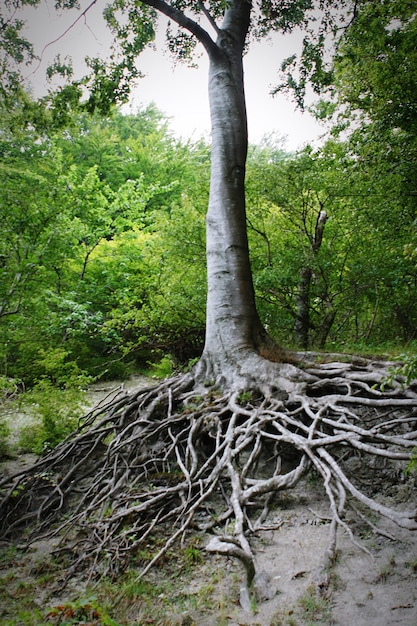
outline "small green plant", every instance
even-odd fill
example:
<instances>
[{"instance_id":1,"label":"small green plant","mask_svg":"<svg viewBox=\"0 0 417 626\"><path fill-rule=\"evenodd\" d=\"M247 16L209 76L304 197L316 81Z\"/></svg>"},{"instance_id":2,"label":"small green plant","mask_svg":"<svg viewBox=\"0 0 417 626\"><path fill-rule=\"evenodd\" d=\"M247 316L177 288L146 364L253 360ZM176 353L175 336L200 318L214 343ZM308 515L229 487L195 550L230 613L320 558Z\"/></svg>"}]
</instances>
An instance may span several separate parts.
<instances>
[{"instance_id":1,"label":"small green plant","mask_svg":"<svg viewBox=\"0 0 417 626\"><path fill-rule=\"evenodd\" d=\"M386 566L383 566L377 574L375 578L375 582L379 583L383 583L386 582L391 572L390 568Z\"/></svg>"},{"instance_id":2,"label":"small green plant","mask_svg":"<svg viewBox=\"0 0 417 626\"><path fill-rule=\"evenodd\" d=\"M3 566L7 567L9 564L11 568L18 553L17 548L13 545L11 545L6 548L0 551L0 565Z\"/></svg>"},{"instance_id":3,"label":"small green plant","mask_svg":"<svg viewBox=\"0 0 417 626\"><path fill-rule=\"evenodd\" d=\"M5 421L0 420L0 460L1 460L8 456L9 450L9 443L10 429Z\"/></svg>"},{"instance_id":4,"label":"small green plant","mask_svg":"<svg viewBox=\"0 0 417 626\"><path fill-rule=\"evenodd\" d=\"M201 357L195 357L197 358L190 359L187 364L185 368L185 371L191 371L194 366L199 362L200 358Z\"/></svg>"},{"instance_id":5,"label":"small green plant","mask_svg":"<svg viewBox=\"0 0 417 626\"><path fill-rule=\"evenodd\" d=\"M112 620L103 609L98 606L95 598L89 598L61 604L54 607L46 614L46 620L52 624L58 626L62 625L92 623L104 626L117 626L117 623Z\"/></svg>"},{"instance_id":6,"label":"small green plant","mask_svg":"<svg viewBox=\"0 0 417 626\"><path fill-rule=\"evenodd\" d=\"M413 380L417 379L417 355L412 355L402 354L396 359L401 363L397 366L391 368L388 376L382 381L381 385L382 391L385 386L392 386L394 380L402 380L403 386L409 385Z\"/></svg>"},{"instance_id":7,"label":"small green plant","mask_svg":"<svg viewBox=\"0 0 417 626\"><path fill-rule=\"evenodd\" d=\"M2 375L0 375L0 403L17 395L22 381Z\"/></svg>"},{"instance_id":8,"label":"small green plant","mask_svg":"<svg viewBox=\"0 0 417 626\"><path fill-rule=\"evenodd\" d=\"M417 379L417 355L400 355L399 360L401 361L401 365L397 369L397 374L404 376L406 384L409 385L413 380Z\"/></svg>"},{"instance_id":9,"label":"small green plant","mask_svg":"<svg viewBox=\"0 0 417 626\"><path fill-rule=\"evenodd\" d=\"M406 473L417 473L417 447L412 450L410 461L406 469Z\"/></svg>"},{"instance_id":10,"label":"small green plant","mask_svg":"<svg viewBox=\"0 0 417 626\"><path fill-rule=\"evenodd\" d=\"M190 547L185 548L184 553L186 563L191 566L198 563L202 563L203 559L200 549L194 546L190 546Z\"/></svg>"},{"instance_id":11,"label":"small green plant","mask_svg":"<svg viewBox=\"0 0 417 626\"><path fill-rule=\"evenodd\" d=\"M19 440L19 446L22 451L40 454L46 449L51 449L77 428L78 421L86 409L83 407L84 393L78 388L60 389L56 388L48 380L42 380L31 390L21 395L20 402L22 409L37 418L37 422L32 425L22 428Z\"/></svg>"},{"instance_id":12,"label":"small green plant","mask_svg":"<svg viewBox=\"0 0 417 626\"><path fill-rule=\"evenodd\" d=\"M161 592L160 588L146 581L139 579L136 576L129 580L125 583L122 588L122 592L124 597L129 600L134 600L141 597L146 597L149 599L156 598Z\"/></svg>"},{"instance_id":13,"label":"small green plant","mask_svg":"<svg viewBox=\"0 0 417 626\"><path fill-rule=\"evenodd\" d=\"M409 561L406 564L407 567L411 568L411 569L413 573L417 573L417 559L413 559L415 560Z\"/></svg>"},{"instance_id":14,"label":"small green plant","mask_svg":"<svg viewBox=\"0 0 417 626\"><path fill-rule=\"evenodd\" d=\"M293 617L294 610L292 609L287 610L283 609L278 612L273 616L269 626L299 626L299 622Z\"/></svg>"},{"instance_id":15,"label":"small green plant","mask_svg":"<svg viewBox=\"0 0 417 626\"><path fill-rule=\"evenodd\" d=\"M252 392L250 391L243 391L238 395L237 400L238 404L243 406L250 402L252 399Z\"/></svg>"},{"instance_id":16,"label":"small green plant","mask_svg":"<svg viewBox=\"0 0 417 626\"><path fill-rule=\"evenodd\" d=\"M386 564L382 566L376 577L376 582L385 583L389 576L393 574L393 571L396 564L395 557L392 555L389 560Z\"/></svg>"},{"instance_id":17,"label":"small green plant","mask_svg":"<svg viewBox=\"0 0 417 626\"><path fill-rule=\"evenodd\" d=\"M169 355L165 355L159 362L155 363L148 363L150 366L150 376L155 378L162 379L166 378L172 375L174 368L173 358Z\"/></svg>"},{"instance_id":18,"label":"small green plant","mask_svg":"<svg viewBox=\"0 0 417 626\"><path fill-rule=\"evenodd\" d=\"M330 616L330 603L327 597L320 596L314 586L315 585L310 585L305 592L300 598L298 602L300 610L302 624L313 626L315 623L327 620Z\"/></svg>"}]
</instances>

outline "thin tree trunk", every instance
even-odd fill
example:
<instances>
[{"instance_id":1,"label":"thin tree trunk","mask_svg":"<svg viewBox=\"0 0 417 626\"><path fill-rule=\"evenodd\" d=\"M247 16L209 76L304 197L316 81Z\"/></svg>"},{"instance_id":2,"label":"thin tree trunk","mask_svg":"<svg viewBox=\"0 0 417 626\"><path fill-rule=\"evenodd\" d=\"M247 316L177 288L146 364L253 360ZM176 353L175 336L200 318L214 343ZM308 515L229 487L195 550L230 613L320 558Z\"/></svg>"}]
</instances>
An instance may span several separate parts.
<instances>
[{"instance_id":1,"label":"thin tree trunk","mask_svg":"<svg viewBox=\"0 0 417 626\"><path fill-rule=\"evenodd\" d=\"M327 213L321 209L317 217L314 233L311 238L311 251L311 258L307 261L305 266L300 269L300 277L296 299L296 313L295 334L297 343L304 349L307 350L309 345L310 323L310 289L313 278L313 269L312 262L320 249L323 238L325 224L327 220Z\"/></svg>"},{"instance_id":2,"label":"thin tree trunk","mask_svg":"<svg viewBox=\"0 0 417 626\"><path fill-rule=\"evenodd\" d=\"M335 320L337 312L333 307L332 303L330 301L328 304L328 310L323 319L320 329L319 337L317 342L320 349L324 349L330 332Z\"/></svg>"},{"instance_id":3,"label":"thin tree trunk","mask_svg":"<svg viewBox=\"0 0 417 626\"><path fill-rule=\"evenodd\" d=\"M310 320L310 289L313 273L312 269L309 265L305 267L301 268L296 298L296 311L295 332L296 342L302 349L307 350L309 342Z\"/></svg>"}]
</instances>

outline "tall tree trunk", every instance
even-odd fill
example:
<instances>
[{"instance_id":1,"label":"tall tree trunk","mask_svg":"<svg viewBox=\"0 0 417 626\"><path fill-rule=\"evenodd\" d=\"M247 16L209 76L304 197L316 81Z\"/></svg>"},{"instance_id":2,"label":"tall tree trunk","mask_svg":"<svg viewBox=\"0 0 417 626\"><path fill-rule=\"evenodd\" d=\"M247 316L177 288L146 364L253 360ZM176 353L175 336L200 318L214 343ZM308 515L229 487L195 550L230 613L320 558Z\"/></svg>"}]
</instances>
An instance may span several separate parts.
<instances>
[{"instance_id":1,"label":"tall tree trunk","mask_svg":"<svg viewBox=\"0 0 417 626\"><path fill-rule=\"evenodd\" d=\"M219 384L242 387L249 378L260 381L264 369L264 378L269 379L265 357L280 361L281 355L262 325L256 309L246 228L245 189L245 174L248 140L242 57L249 28L252 5L251 0L229 0L225 5L223 23L220 29L202 2L200 7L218 36L216 42L201 26L175 7L162 0L143 0L144 3L157 9L195 36L205 48L210 61L209 80L209 95L212 130L212 142L210 196L206 221L207 241L207 280L208 286L205 345L202 356L196 367L195 375L202 380L216 380Z\"/></svg>"},{"instance_id":2,"label":"tall tree trunk","mask_svg":"<svg viewBox=\"0 0 417 626\"><path fill-rule=\"evenodd\" d=\"M245 193L245 168L248 144L246 111L243 78L242 52L246 32L235 32L225 24L219 34L216 53L210 55L209 91L212 131L212 143L210 197L206 221L207 231L207 264L208 286L206 335L203 359L210 362L212 368L223 367L226 360L231 364L249 352L254 351L267 339L257 312L250 264L246 224ZM247 25L249 21L250 3L241 2L239 10L247 12ZM242 20L235 20L229 15L230 26L242 24ZM228 22L227 11L225 21Z\"/></svg>"}]
</instances>

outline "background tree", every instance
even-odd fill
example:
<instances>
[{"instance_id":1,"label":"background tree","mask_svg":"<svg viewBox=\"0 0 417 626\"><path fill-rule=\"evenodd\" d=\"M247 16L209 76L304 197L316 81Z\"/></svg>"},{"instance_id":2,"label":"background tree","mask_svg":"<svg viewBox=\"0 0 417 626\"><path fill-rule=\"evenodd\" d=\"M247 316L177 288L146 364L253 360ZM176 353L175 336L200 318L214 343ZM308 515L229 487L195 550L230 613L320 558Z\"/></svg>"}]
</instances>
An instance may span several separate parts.
<instances>
[{"instance_id":1,"label":"background tree","mask_svg":"<svg viewBox=\"0 0 417 626\"><path fill-rule=\"evenodd\" d=\"M412 236L413 211L405 208L413 199L402 194L400 178L392 172L383 172L353 153L350 144L331 141L318 150L307 149L299 154L282 156L275 162L249 161L248 180L248 220L256 291L261 318L268 324L270 332L278 339L291 336L296 344L297 300L300 285L299 276L305 272L310 277L308 296L304 301L308 309L308 333L310 345L318 348L347 345L362 348L385 344L386 349L397 342L412 341L414 329L414 265L404 252ZM314 237L317 217L324 208L328 216L321 248L313 252Z\"/></svg>"},{"instance_id":2,"label":"background tree","mask_svg":"<svg viewBox=\"0 0 417 626\"><path fill-rule=\"evenodd\" d=\"M30 384L46 375L59 384L82 381L84 374L95 377L104 374L117 376L132 364L142 368L152 353L159 359L163 349L176 356L175 349L186 354L184 322L191 317L195 323L187 332L201 338L205 302L200 303L200 315L190 315L190 297L172 296L173 283L197 296L197 277L201 284L200 294L204 294L204 271L199 264L187 265L189 280L184 282L184 256L180 254L171 269L168 260L176 257L168 251L191 238L190 246L198 247L198 220L189 221L194 210L185 188L201 189L198 195L203 205L207 197L203 182L207 177L207 148L202 145L183 145L170 137L160 115L151 108L135 116L116 116L111 120L87 120L81 116L79 130L75 120L69 130L47 133L40 141L36 132L10 136L3 132L1 167L7 175L0 202L3 223L2 256L3 261L1 347L3 371ZM185 216L181 228L190 229L189 235L172 239L173 228L180 229L180 224L169 217L176 209ZM102 145L107 145L106 157L103 161ZM104 135L112 138L112 142L105 142ZM160 314L155 307L163 302ZM100 142L96 136L98 126L100 130Z\"/></svg>"},{"instance_id":3,"label":"background tree","mask_svg":"<svg viewBox=\"0 0 417 626\"><path fill-rule=\"evenodd\" d=\"M267 242L268 258L255 252L254 276L262 317L266 316L271 332L279 337L291 333L296 344L305 349L308 344L324 347L338 315L343 315L343 304L351 298L348 280L348 269L357 252L359 239L355 231L357 219L351 205L351 193L350 158L343 145L332 141L321 149L314 151L309 147L295 155L287 155L258 168L257 162L249 163L248 188L250 234L256 251L263 246L262 240Z\"/></svg>"},{"instance_id":4,"label":"background tree","mask_svg":"<svg viewBox=\"0 0 417 626\"><path fill-rule=\"evenodd\" d=\"M339 117L337 131L352 122L353 130L349 138L349 148L355 156L356 171L368 185L368 198L363 200L369 224L385 252L385 261L373 282L375 287L372 299L375 306L382 306L378 313L386 319L399 323L401 335L409 341L415 336L416 320L414 314L415 272L403 253L415 238L416 192L416 100L415 93L417 65L417 57L414 43L417 25L417 17L409 2L395 1L378 5L366 1L341 41L334 65L336 104ZM392 326L382 331L389 335L392 331ZM398 243L398 248L392 245L392 236Z\"/></svg>"}]
</instances>

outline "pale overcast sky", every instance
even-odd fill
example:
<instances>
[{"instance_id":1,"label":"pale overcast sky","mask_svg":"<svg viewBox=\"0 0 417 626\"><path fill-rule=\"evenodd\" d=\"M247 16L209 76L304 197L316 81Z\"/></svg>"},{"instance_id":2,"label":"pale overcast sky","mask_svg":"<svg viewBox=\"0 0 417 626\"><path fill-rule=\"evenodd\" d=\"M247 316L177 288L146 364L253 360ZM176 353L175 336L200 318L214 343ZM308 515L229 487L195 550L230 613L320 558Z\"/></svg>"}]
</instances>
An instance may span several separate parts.
<instances>
[{"instance_id":1,"label":"pale overcast sky","mask_svg":"<svg viewBox=\"0 0 417 626\"><path fill-rule=\"evenodd\" d=\"M128 109L133 111L152 102L171 119L170 126L175 133L183 137L209 137L210 125L207 88L208 64L205 54L200 57L198 69L192 69L180 64L174 66L172 58L163 51L163 32L157 40L157 50L148 49L140 57L138 65L146 75L133 90ZM253 44L245 60L245 79L250 143L257 143L266 135L273 133L287 138L286 147L291 150L301 147L308 142L317 142L325 130L309 114L296 111L294 104L283 95L272 97L269 92L278 81L278 68L282 59L292 53L298 39L293 37L290 43L287 38L276 37L274 41ZM27 33L30 40L35 42L38 55L47 46L42 55L42 62L35 73L27 72L28 78L37 91L42 87L46 67L57 54L73 56L75 68L87 54L93 55L108 48L111 35L103 28L101 16L103 4L97 5L63 37L61 36L76 17L77 13L67 11L58 16L52 0L43 0L37 10L30 9L25 12L28 25ZM85 0L81 0L80 4L83 9L90 3Z\"/></svg>"}]
</instances>

